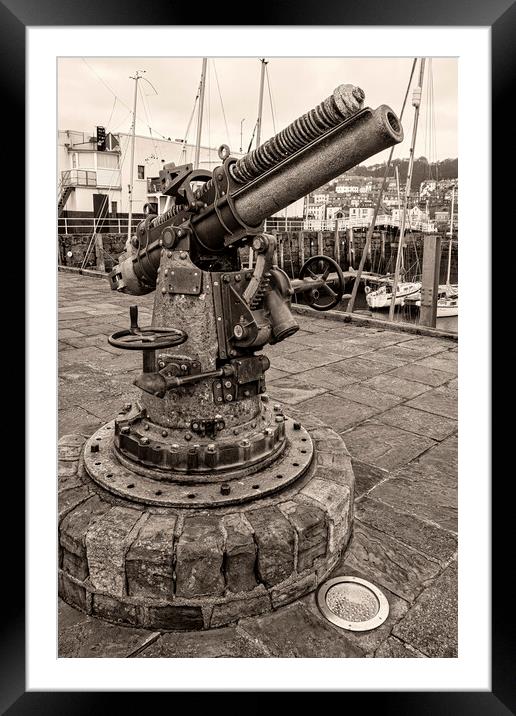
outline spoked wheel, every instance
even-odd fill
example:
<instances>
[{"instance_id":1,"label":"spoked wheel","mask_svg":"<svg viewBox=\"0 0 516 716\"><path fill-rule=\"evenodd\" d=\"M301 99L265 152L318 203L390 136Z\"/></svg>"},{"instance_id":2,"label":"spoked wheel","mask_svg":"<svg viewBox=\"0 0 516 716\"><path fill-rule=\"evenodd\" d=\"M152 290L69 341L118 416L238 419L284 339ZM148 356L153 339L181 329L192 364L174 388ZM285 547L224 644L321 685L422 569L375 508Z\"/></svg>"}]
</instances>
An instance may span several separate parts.
<instances>
[{"instance_id":1,"label":"spoked wheel","mask_svg":"<svg viewBox=\"0 0 516 716\"><path fill-rule=\"evenodd\" d=\"M303 292L308 305L316 310L321 311L329 310L339 304L344 293L345 285L345 281L343 273L339 265L332 258L322 255L318 255L312 257L305 262L302 267L299 274L299 279L314 280L314 287Z\"/></svg>"}]
</instances>

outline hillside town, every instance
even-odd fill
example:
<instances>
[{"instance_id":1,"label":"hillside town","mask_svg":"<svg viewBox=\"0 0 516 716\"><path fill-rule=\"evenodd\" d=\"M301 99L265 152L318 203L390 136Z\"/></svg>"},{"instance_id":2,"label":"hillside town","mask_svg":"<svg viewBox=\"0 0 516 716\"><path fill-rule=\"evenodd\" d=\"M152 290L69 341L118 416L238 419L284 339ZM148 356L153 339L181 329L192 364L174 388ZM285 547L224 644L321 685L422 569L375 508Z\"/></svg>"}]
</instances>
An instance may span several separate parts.
<instances>
[{"instance_id":1,"label":"hillside town","mask_svg":"<svg viewBox=\"0 0 516 716\"><path fill-rule=\"evenodd\" d=\"M311 231L319 231L369 226L374 215L376 202L382 183L382 178L362 176L350 172L331 182L306 198L303 213L303 229ZM410 192L407 214L407 226L415 230L440 233L449 229L452 194L454 186L456 207L458 202L458 179L425 179ZM399 185L394 177L387 180L378 213L376 224L399 226L401 215L400 203L405 189L403 184Z\"/></svg>"}]
</instances>

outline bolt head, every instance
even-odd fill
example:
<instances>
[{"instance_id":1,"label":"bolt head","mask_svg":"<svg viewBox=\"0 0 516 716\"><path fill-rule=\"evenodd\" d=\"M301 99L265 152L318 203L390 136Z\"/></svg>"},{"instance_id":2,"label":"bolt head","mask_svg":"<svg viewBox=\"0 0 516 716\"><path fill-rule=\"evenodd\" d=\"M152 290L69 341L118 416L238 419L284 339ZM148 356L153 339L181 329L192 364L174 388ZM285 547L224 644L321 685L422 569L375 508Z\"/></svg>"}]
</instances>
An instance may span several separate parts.
<instances>
[{"instance_id":1,"label":"bolt head","mask_svg":"<svg viewBox=\"0 0 516 716\"><path fill-rule=\"evenodd\" d=\"M188 441L192 439L192 437L191 433L187 432L188 433L185 433L184 439Z\"/></svg>"},{"instance_id":2,"label":"bolt head","mask_svg":"<svg viewBox=\"0 0 516 716\"><path fill-rule=\"evenodd\" d=\"M222 495L229 495L231 491L231 487L229 484L225 483L223 483L220 488L220 491Z\"/></svg>"},{"instance_id":3,"label":"bolt head","mask_svg":"<svg viewBox=\"0 0 516 716\"><path fill-rule=\"evenodd\" d=\"M149 443L149 438L145 437L142 437L141 439L141 443L145 445L148 445Z\"/></svg>"},{"instance_id":4,"label":"bolt head","mask_svg":"<svg viewBox=\"0 0 516 716\"><path fill-rule=\"evenodd\" d=\"M233 396L230 394L226 394L226 399L229 403L230 402L233 400Z\"/></svg>"},{"instance_id":5,"label":"bolt head","mask_svg":"<svg viewBox=\"0 0 516 716\"><path fill-rule=\"evenodd\" d=\"M224 386L229 389L230 387L231 389L231 381L228 380L224 382Z\"/></svg>"}]
</instances>

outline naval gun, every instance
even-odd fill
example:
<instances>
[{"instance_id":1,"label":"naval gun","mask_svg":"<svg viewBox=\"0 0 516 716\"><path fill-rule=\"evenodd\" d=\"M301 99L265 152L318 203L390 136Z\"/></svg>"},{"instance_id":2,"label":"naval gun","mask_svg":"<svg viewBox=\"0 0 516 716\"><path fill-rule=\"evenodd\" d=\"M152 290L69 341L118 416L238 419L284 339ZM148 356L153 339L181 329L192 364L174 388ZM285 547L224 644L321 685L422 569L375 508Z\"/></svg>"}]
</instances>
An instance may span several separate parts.
<instances>
[{"instance_id":1,"label":"naval gun","mask_svg":"<svg viewBox=\"0 0 516 716\"><path fill-rule=\"evenodd\" d=\"M102 619L155 630L209 629L280 607L315 589L337 564L352 534L354 482L352 463L341 435L297 407L285 414L281 405L271 403L266 392L267 344L278 344L299 330L291 309L292 295L299 292L314 309L324 310L341 297L344 285L341 270L329 256L312 257L303 265L298 279L292 280L276 265L276 237L263 231L264 219L367 158L403 139L398 117L388 107L364 108L362 90L344 84L322 103L243 158L233 158L226 146L220 149L221 164L212 172L168 163L160 174L162 190L171 200L164 214L145 216L109 278L112 289L139 296L155 291L151 326L139 326L137 306L130 306L130 326L108 337L114 347L142 352L144 369L134 382L142 393L86 439L75 476L67 461L60 490L59 594L66 602ZM81 442L80 436L67 436L62 448L66 460ZM253 266L241 265L241 248L253 247Z\"/></svg>"},{"instance_id":2,"label":"naval gun","mask_svg":"<svg viewBox=\"0 0 516 716\"><path fill-rule=\"evenodd\" d=\"M345 288L340 266L328 256L311 257L301 269L300 278L292 281L276 262L276 237L263 231L265 219L371 156L403 140L403 131L396 115L386 104L373 109L364 106L364 91L352 85L341 85L323 102L244 157L234 158L225 144L218 150L221 163L213 172L184 165L165 164L160 174L161 192L170 198L169 207L162 215L150 214L140 223L109 278L112 289L137 296L155 291L152 326L139 327L137 306L132 306L130 326L111 335L108 342L117 348L143 351L143 372L134 382L142 391L142 400L114 422L114 448L120 462L150 479L165 479L168 483L200 481L201 488L192 491L190 500L182 494L180 502L195 505L232 500L242 501L267 493L269 482L261 479L259 487L230 481L276 461L289 442L282 413L277 415L265 399L265 373L271 362L261 350L292 335L300 328L291 311L292 295L302 292L315 309L326 310L339 302ZM241 265L240 248L252 247L255 260L252 269ZM151 497L160 505L164 498L161 490ZM216 491L202 490L215 482ZM114 483L99 479L110 490ZM169 504L180 498L169 493ZM131 497L139 499L133 484ZM151 487L140 494L149 498ZM290 470L293 480L300 471ZM324 294L328 301L317 300Z\"/></svg>"}]
</instances>

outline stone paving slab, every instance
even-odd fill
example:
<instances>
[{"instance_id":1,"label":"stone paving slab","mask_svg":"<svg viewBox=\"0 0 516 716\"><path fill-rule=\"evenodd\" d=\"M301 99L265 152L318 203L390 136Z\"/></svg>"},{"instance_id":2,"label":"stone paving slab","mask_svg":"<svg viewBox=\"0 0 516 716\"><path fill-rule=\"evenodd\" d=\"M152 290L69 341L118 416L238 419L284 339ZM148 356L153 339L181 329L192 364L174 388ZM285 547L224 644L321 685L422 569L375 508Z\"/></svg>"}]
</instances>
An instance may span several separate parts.
<instances>
[{"instance_id":1,"label":"stone paving slab","mask_svg":"<svg viewBox=\"0 0 516 716\"><path fill-rule=\"evenodd\" d=\"M457 592L456 588L457 576L457 563L453 561L450 565L430 587L424 591L416 602L401 621L394 627L393 634L404 641L413 645L428 657L448 658L457 656L457 649L455 636L457 629Z\"/></svg>"},{"instance_id":2,"label":"stone paving slab","mask_svg":"<svg viewBox=\"0 0 516 716\"><path fill-rule=\"evenodd\" d=\"M429 586L441 571L440 565L419 552L383 532L373 529L355 519L353 538L344 556L342 564L356 573L360 573L362 577L382 586L408 602L412 602L422 592L425 587Z\"/></svg>"},{"instance_id":3,"label":"stone paving slab","mask_svg":"<svg viewBox=\"0 0 516 716\"><path fill-rule=\"evenodd\" d=\"M431 439L376 421L368 421L362 423L345 433L345 439L348 450L353 457L381 468L391 470L409 462L435 444Z\"/></svg>"},{"instance_id":4,"label":"stone paving slab","mask_svg":"<svg viewBox=\"0 0 516 716\"><path fill-rule=\"evenodd\" d=\"M342 631L337 631L321 616L314 613L301 604L297 603L284 608L280 611L250 619L244 619L239 622L239 627L247 634L258 639L266 646L271 656L284 657L312 658L316 657L331 658L355 658L364 656L364 651L349 640L349 635Z\"/></svg>"},{"instance_id":5,"label":"stone paving slab","mask_svg":"<svg viewBox=\"0 0 516 716\"><path fill-rule=\"evenodd\" d=\"M266 378L271 397L305 425L328 425L343 435L352 458L355 475L355 531L349 548L333 573L368 578L384 590L393 611L386 624L371 633L355 634L329 624L319 612L313 595L261 617L245 617L233 626L208 632L158 633L105 623L60 604L60 655L64 657L90 656L157 657L338 657L417 658L456 655L456 568L447 565L456 552L457 506L457 346L450 340L333 321L314 316L296 315L301 330L290 339L264 350L272 362ZM141 370L140 356L114 349L107 344L107 335L129 324L129 306L137 302L141 324L151 322L153 294L137 298L111 292L107 280L59 272L60 329L59 354L59 434L79 433L87 436L118 412L120 407L140 394L131 383Z\"/></svg>"}]
</instances>

